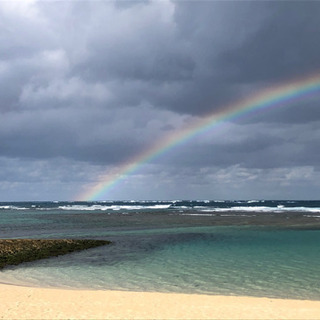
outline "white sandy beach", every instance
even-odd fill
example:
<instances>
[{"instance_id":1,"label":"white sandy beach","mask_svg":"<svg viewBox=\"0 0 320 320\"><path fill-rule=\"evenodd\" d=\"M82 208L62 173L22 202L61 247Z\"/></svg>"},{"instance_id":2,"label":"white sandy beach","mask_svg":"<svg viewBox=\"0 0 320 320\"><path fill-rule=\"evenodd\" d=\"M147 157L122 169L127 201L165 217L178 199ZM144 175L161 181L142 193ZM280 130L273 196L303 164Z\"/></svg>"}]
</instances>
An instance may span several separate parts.
<instances>
[{"instance_id":1,"label":"white sandy beach","mask_svg":"<svg viewBox=\"0 0 320 320\"><path fill-rule=\"evenodd\" d=\"M23 287L0 284L0 319L7 319L281 319L320 319L320 301L293 300L264 298L198 295L136 292L105 291L75 290Z\"/></svg>"}]
</instances>

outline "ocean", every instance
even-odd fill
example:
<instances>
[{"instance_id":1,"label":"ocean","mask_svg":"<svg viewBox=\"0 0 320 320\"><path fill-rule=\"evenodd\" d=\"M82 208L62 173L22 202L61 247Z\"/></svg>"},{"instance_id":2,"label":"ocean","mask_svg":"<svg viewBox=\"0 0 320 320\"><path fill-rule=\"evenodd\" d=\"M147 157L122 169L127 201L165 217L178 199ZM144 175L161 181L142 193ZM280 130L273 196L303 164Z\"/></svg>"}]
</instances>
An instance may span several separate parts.
<instances>
[{"instance_id":1,"label":"ocean","mask_svg":"<svg viewBox=\"0 0 320 320\"><path fill-rule=\"evenodd\" d=\"M104 290L120 290L233 295L241 295L265 297L320 300L320 201L273 201L261 200L239 201L215 201L207 200L185 201L174 201L108 201L86 202L12 202L0 203L0 238L30 238L34 239L75 238L107 239L112 241L111 245L91 249L53 258L36 261L6 268L0 271L0 282L19 285Z\"/></svg>"}]
</instances>

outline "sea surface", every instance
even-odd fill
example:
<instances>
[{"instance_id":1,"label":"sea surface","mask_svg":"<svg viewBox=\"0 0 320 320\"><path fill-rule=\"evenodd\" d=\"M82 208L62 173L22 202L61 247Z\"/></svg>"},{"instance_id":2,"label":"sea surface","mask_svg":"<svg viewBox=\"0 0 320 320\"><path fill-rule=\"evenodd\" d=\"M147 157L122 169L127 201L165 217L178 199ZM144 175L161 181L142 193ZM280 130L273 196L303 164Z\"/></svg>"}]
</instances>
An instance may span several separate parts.
<instances>
[{"instance_id":1,"label":"sea surface","mask_svg":"<svg viewBox=\"0 0 320 320\"><path fill-rule=\"evenodd\" d=\"M320 201L273 201L261 200L239 201L214 201L208 200L186 201L174 201L114 201L92 202L11 202L0 203L0 238L31 238L35 239L76 238L106 239L112 241L112 245L95 248L58 257L23 264L6 268L0 271L0 282L21 285L51 287L170 292L257 296L320 300Z\"/></svg>"}]
</instances>

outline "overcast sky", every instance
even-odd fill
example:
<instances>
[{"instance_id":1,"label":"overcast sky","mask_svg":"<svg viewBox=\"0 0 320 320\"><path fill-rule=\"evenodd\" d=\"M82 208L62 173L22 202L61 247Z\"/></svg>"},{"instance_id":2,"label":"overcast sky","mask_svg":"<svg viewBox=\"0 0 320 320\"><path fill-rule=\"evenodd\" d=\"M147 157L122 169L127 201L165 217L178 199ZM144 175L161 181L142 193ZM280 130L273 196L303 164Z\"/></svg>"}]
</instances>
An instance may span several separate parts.
<instances>
[{"instance_id":1,"label":"overcast sky","mask_svg":"<svg viewBox=\"0 0 320 320\"><path fill-rule=\"evenodd\" d=\"M26 1L0 1L0 201L39 200L72 200L93 188L105 175L158 142L163 137L191 122L271 85L279 84L320 72L320 1L314 1L223 1ZM320 199L320 92L307 99L230 122L199 136L145 164L103 195L103 199Z\"/></svg>"}]
</instances>

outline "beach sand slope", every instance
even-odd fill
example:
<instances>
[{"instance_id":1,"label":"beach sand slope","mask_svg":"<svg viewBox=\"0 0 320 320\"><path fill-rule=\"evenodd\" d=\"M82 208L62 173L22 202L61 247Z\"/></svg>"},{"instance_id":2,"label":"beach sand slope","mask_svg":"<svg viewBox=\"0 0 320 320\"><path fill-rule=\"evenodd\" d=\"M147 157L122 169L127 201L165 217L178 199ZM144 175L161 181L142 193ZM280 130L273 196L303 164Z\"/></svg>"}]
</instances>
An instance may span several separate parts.
<instances>
[{"instance_id":1,"label":"beach sand slope","mask_svg":"<svg viewBox=\"0 0 320 320\"><path fill-rule=\"evenodd\" d=\"M0 284L0 319L7 319L320 319L320 301L312 301L277 299L245 297L234 297L162 293L78 290L24 287Z\"/></svg>"}]
</instances>

